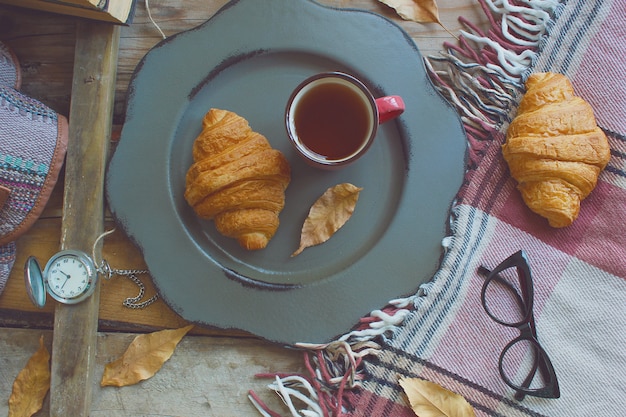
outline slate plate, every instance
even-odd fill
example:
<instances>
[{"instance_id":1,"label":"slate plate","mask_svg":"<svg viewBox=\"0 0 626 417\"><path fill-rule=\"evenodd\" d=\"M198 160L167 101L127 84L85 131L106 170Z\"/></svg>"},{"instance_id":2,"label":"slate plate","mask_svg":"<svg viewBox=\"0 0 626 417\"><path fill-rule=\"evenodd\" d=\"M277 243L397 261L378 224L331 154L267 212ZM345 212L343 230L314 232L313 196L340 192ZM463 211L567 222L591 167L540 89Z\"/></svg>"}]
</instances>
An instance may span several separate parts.
<instances>
[{"instance_id":1,"label":"slate plate","mask_svg":"<svg viewBox=\"0 0 626 417\"><path fill-rule=\"evenodd\" d=\"M400 296L413 294L421 283L430 280L438 267L452 200L460 187L464 173L466 144L462 125L454 110L437 94L426 75L420 55L411 38L394 23L378 15L364 11L331 9L307 0L243 0L230 2L205 24L162 41L145 56L132 78L127 116L118 147L109 166L106 188L109 206L117 220L142 251L160 295L179 315L196 324L241 329L278 343L324 342L349 331L359 318ZM213 107L231 110L248 119L252 128L266 136L289 160L293 171L279 230L265 250L247 253L233 240L219 236L211 222L199 220L183 199L185 174L191 163L191 148L206 110ZM282 120L288 96L300 81L316 72L339 70L357 75L378 95L400 94L408 109L400 118L381 126L374 144L366 156L342 171L328 172L308 167L291 150ZM311 205L328 187L347 181L363 188L354 215L342 229L328 241L293 258L289 256L298 246L301 227Z\"/></svg>"}]
</instances>

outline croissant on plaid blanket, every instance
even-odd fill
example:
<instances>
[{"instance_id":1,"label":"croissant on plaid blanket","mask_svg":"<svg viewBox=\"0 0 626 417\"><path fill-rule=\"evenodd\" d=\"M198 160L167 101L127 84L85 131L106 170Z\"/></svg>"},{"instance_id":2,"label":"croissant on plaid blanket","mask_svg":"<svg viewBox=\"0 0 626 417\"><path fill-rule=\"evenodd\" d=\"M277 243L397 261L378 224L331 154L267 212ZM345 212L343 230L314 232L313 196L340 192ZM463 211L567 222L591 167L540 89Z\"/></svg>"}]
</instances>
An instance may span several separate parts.
<instances>
[{"instance_id":1,"label":"croissant on plaid blanket","mask_svg":"<svg viewBox=\"0 0 626 417\"><path fill-rule=\"evenodd\" d=\"M445 257L432 280L419 288L414 296L391 301L366 317L363 324L331 344L306 345L305 362L310 375L278 375L270 387L280 394L293 416L406 417L416 416L398 382L400 377L423 378L466 397L478 416L623 416L626 409L626 261L626 75L626 27L624 23L625 0L479 0L492 27L485 33L461 17L466 28L457 44L445 44L445 52L424 60L433 81L441 93L455 106L465 126L469 148L467 177L452 210L452 234L444 241ZM599 126L607 136L611 151L610 160L589 197L582 202L578 219L570 226L556 230L524 204L502 156L501 145L524 91L524 81L534 72L564 73L571 81L577 94L591 104ZM526 253L533 277L535 322L538 341L552 362L560 389L560 398L525 397L521 402L499 374L498 361L503 348L521 332L493 321L481 305L481 291L485 278L478 273L478 267L492 268L520 249ZM256 393L250 395L260 413L269 417L280 415L266 408Z\"/></svg>"}]
</instances>

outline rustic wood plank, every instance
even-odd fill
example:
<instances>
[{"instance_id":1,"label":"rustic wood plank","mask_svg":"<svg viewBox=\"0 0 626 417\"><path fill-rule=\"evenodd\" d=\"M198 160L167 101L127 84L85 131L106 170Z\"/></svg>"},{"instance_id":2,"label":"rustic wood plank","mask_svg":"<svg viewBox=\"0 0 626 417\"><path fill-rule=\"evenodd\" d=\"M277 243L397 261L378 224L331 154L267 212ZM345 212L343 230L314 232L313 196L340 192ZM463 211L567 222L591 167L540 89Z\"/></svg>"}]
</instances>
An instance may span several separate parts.
<instances>
[{"instance_id":1,"label":"rustic wood plank","mask_svg":"<svg viewBox=\"0 0 626 417\"><path fill-rule=\"evenodd\" d=\"M61 243L62 249L78 249L91 254L93 244L103 230L104 178L110 137L119 41L119 27L104 23L80 21L77 26L77 35L70 115L69 139L65 173L63 220ZM98 287L93 296L78 305L56 305L51 369L50 416L88 416L90 412L100 293Z\"/></svg>"},{"instance_id":2,"label":"rustic wood plank","mask_svg":"<svg viewBox=\"0 0 626 417\"><path fill-rule=\"evenodd\" d=\"M19 59L23 77L20 91L31 97L38 99L56 111L64 115L68 115L70 103L75 36L75 25L76 19L68 17L9 6L0 5L0 39L6 44L13 49Z\"/></svg>"},{"instance_id":3,"label":"rustic wood plank","mask_svg":"<svg viewBox=\"0 0 626 417\"><path fill-rule=\"evenodd\" d=\"M24 91L31 96L38 98L62 114L67 114L70 98L72 56L68 51L73 51L75 18L39 12L7 6L0 6L0 38L17 51L24 68ZM144 2L138 2L136 15L132 25L121 28L120 49L114 111L114 123L122 124L125 116L127 88L136 66L147 51L162 40L160 33L150 20ZM151 0L150 6L153 19L168 37L185 30L191 29L203 23L217 12L229 0ZM363 9L383 15L400 25L411 37L424 55L432 55L442 50L444 41L456 41L442 26L433 23L423 24L400 20L393 10L376 0L319 0L320 3L333 7ZM463 16L480 28L488 28L488 21L475 0L438 0L440 21L450 32L457 33L463 28L458 18Z\"/></svg>"},{"instance_id":4,"label":"rustic wood plank","mask_svg":"<svg viewBox=\"0 0 626 417\"><path fill-rule=\"evenodd\" d=\"M162 416L245 417L259 417L247 397L248 390L253 390L269 405L276 410L285 410L280 398L266 388L269 380L254 377L259 373L294 372L303 373L302 353L255 339L244 339L198 336L187 336L180 343L172 356L155 376L134 386L122 387L99 387L105 364L121 356L136 335L125 333L98 333L94 364L95 371L91 417L120 417L158 415ZM48 331L0 328L0 415L8 416L8 401L14 379L38 347L39 337L43 335L45 344L51 349L52 332ZM47 398L42 409L35 417L50 416L50 404Z\"/></svg>"},{"instance_id":5,"label":"rustic wood plank","mask_svg":"<svg viewBox=\"0 0 626 417\"><path fill-rule=\"evenodd\" d=\"M33 255L43 263L58 250L61 237L61 208L51 210L51 217L40 218L30 230L19 239L15 266L5 289L0 298L0 326L13 327L22 327L53 328L55 302L50 297L46 306L42 309L35 307L27 296L23 280L23 267L29 255ZM170 309L163 301L159 300L148 308L135 310L131 310L122 306L124 299L136 295L139 289L129 280L117 276L110 280L104 280L101 284L99 314L99 330L104 331L146 332L167 328L183 327L187 322ZM117 269L142 269L146 267L142 254L129 240L123 232L119 229L104 239L102 253L103 258L111 261ZM244 336L246 333L228 330L195 327L191 333L196 334L223 336L227 335ZM157 292L148 276L140 276L146 287L146 298ZM116 227L114 221L106 220L104 230L110 230ZM54 198L62 205L62 194Z\"/></svg>"}]
</instances>

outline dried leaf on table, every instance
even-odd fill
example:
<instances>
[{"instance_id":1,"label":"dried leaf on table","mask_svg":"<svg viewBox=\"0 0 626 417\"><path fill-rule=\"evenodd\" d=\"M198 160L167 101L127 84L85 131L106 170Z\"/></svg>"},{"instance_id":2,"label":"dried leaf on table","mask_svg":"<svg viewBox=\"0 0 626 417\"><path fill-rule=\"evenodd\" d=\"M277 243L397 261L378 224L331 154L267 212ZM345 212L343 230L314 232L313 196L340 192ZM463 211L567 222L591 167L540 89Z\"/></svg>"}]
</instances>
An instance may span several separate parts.
<instances>
[{"instance_id":1,"label":"dried leaf on table","mask_svg":"<svg viewBox=\"0 0 626 417\"><path fill-rule=\"evenodd\" d=\"M124 354L116 360L107 364L105 367L103 376L101 380L101 386L126 386L135 384L141 381L152 377L172 355L178 344L182 339L193 327L193 324L185 327L177 329L159 331L148 334L143 334L136 337L131 343Z\"/></svg>"},{"instance_id":2,"label":"dried leaf on table","mask_svg":"<svg viewBox=\"0 0 626 417\"><path fill-rule=\"evenodd\" d=\"M296 256L302 252L305 248L317 245L326 241L349 220L353 213L358 200L359 194L362 189L349 183L342 183L328 189L312 206L302 228L301 235L300 246L291 256Z\"/></svg>"},{"instance_id":3,"label":"dried leaf on table","mask_svg":"<svg viewBox=\"0 0 626 417\"><path fill-rule=\"evenodd\" d=\"M438 8L434 0L378 0L383 3L395 9L397 13L401 18L421 23L440 23L438 13Z\"/></svg>"},{"instance_id":4,"label":"dried leaf on table","mask_svg":"<svg viewBox=\"0 0 626 417\"><path fill-rule=\"evenodd\" d=\"M417 378L401 378L399 382L408 398L412 409L418 417L474 417L475 415L473 408L464 397L446 389L432 382Z\"/></svg>"},{"instance_id":5,"label":"dried leaf on table","mask_svg":"<svg viewBox=\"0 0 626 417\"><path fill-rule=\"evenodd\" d=\"M395 9L397 13L402 19L422 23L437 23L449 33L450 33L445 27L440 20L437 5L435 0L378 0L383 3Z\"/></svg>"},{"instance_id":6,"label":"dried leaf on table","mask_svg":"<svg viewBox=\"0 0 626 417\"><path fill-rule=\"evenodd\" d=\"M51 374L50 369L50 355L44 344L43 336L40 336L40 348L34 353L15 379L11 395L9 399L9 410L8 417L30 417L42 408L43 401L50 387Z\"/></svg>"}]
</instances>

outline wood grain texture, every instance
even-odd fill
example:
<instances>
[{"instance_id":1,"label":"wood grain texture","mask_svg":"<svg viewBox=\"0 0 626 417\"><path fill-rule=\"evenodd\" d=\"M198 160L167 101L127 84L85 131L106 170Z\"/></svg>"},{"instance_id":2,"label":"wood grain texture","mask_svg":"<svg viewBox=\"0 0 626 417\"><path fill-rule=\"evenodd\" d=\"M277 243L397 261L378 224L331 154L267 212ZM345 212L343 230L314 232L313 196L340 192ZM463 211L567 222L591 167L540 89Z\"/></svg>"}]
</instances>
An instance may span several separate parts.
<instances>
[{"instance_id":1,"label":"wood grain texture","mask_svg":"<svg viewBox=\"0 0 626 417\"><path fill-rule=\"evenodd\" d=\"M289 371L302 372L302 352L282 348L256 339L250 339L198 336L186 336L180 343L172 356L155 376L150 379L129 387L100 387L100 381L106 364L120 357L136 335L127 333L98 333L94 364L95 372L91 387L93 394L91 417L183 416L188 417L259 417L247 397L248 390L254 390L264 401L275 409L283 408L278 396L265 388L271 380L255 377L256 374ZM43 335L47 348L51 349L52 331L0 328L0 416L8 415L8 400L14 379L38 347L39 336ZM43 409L34 416L41 417L50 415L49 401L45 401Z\"/></svg>"},{"instance_id":2,"label":"wood grain texture","mask_svg":"<svg viewBox=\"0 0 626 417\"><path fill-rule=\"evenodd\" d=\"M111 128L116 68L119 44L119 27L104 23L80 21L77 25L77 36L74 65L68 148L66 157L62 224L61 248L81 250L91 254L93 244L102 231L104 199L104 179ZM93 377L100 294L98 285L93 295L83 302L75 305L57 304L55 311L54 332L51 365L50 416L89 416L91 409L91 390Z\"/></svg>"}]
</instances>

